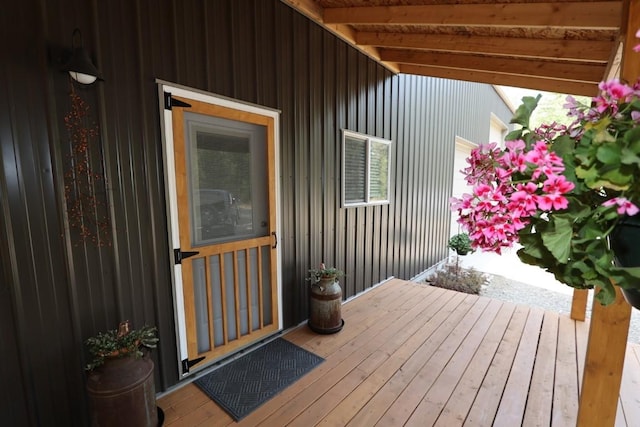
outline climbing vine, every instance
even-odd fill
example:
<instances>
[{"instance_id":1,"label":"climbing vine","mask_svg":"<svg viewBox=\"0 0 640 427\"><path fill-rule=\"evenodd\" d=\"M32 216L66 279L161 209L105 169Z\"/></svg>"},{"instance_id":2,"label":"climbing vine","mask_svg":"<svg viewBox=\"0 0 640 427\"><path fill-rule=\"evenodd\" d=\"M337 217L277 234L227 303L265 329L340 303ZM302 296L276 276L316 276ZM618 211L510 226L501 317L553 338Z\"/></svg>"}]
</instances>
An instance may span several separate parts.
<instances>
[{"instance_id":1,"label":"climbing vine","mask_svg":"<svg viewBox=\"0 0 640 427\"><path fill-rule=\"evenodd\" d=\"M64 175L64 189L68 220L71 230L75 230L77 234L72 236L72 240L75 245L89 242L99 247L111 245L110 232L110 221L105 197L100 197L104 192L106 186L103 172L94 170L91 160L91 144L94 139L99 137L99 127L91 118L89 105L76 93L73 82L70 81L70 109L63 119L70 139L70 151L68 155L68 162Z\"/></svg>"}]
</instances>

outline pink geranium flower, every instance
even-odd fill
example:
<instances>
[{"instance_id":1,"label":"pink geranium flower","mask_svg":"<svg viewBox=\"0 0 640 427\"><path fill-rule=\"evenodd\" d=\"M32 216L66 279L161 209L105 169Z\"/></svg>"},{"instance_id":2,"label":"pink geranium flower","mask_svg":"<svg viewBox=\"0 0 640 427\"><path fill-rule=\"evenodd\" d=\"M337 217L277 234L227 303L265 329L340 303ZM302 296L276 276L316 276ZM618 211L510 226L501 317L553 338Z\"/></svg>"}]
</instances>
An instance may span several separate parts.
<instances>
[{"instance_id":1,"label":"pink geranium flower","mask_svg":"<svg viewBox=\"0 0 640 427\"><path fill-rule=\"evenodd\" d=\"M626 215L633 216L640 212L640 208L627 199L623 197L618 197L605 201L602 205L606 207L617 206L617 210L618 214L622 215Z\"/></svg>"},{"instance_id":2,"label":"pink geranium flower","mask_svg":"<svg viewBox=\"0 0 640 427\"><path fill-rule=\"evenodd\" d=\"M528 225L538 209L545 212L566 209L568 201L564 195L575 187L560 174L565 170L562 159L549 149L546 141L538 141L527 151L524 140L507 141L505 151L500 151L494 143L480 146L472 151L468 160L469 166L464 171L468 183L474 186L472 194L465 194L459 199L452 199L451 205L460 215L459 222L470 235L473 247L500 253L502 248L511 247L518 239L518 232ZM520 174L531 176L529 182L518 182ZM551 130L555 133L556 125Z\"/></svg>"},{"instance_id":3,"label":"pink geranium flower","mask_svg":"<svg viewBox=\"0 0 640 427\"><path fill-rule=\"evenodd\" d=\"M536 196L536 201L540 210L544 211L559 210L566 209L568 205L568 200L564 197L560 195L556 194L546 194L542 195Z\"/></svg>"}]
</instances>

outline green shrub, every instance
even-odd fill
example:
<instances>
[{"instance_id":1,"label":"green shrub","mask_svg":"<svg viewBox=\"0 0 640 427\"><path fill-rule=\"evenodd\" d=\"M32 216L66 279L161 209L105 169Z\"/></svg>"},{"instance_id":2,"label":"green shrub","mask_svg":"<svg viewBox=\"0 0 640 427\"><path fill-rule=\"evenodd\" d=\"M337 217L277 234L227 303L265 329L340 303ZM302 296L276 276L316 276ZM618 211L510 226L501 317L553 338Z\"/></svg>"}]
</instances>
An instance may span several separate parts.
<instances>
[{"instance_id":1,"label":"green shrub","mask_svg":"<svg viewBox=\"0 0 640 427\"><path fill-rule=\"evenodd\" d=\"M456 291L461 292L478 295L483 285L487 283L487 277L473 268L466 269L458 267L455 263L448 263L427 278L426 282L434 286Z\"/></svg>"},{"instance_id":2,"label":"green shrub","mask_svg":"<svg viewBox=\"0 0 640 427\"><path fill-rule=\"evenodd\" d=\"M466 255L471 252L473 252L471 245L471 241L467 233L460 233L449 238L448 247L455 251L459 255Z\"/></svg>"}]
</instances>

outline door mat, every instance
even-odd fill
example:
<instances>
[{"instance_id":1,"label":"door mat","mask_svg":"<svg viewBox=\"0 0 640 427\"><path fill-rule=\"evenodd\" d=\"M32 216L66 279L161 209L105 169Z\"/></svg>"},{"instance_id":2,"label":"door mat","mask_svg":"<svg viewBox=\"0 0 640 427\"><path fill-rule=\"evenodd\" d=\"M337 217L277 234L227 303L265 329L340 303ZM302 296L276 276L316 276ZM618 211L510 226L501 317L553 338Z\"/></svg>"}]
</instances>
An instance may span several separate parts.
<instances>
[{"instance_id":1,"label":"door mat","mask_svg":"<svg viewBox=\"0 0 640 427\"><path fill-rule=\"evenodd\" d=\"M194 381L199 388L226 411L236 421L240 420L281 391L321 363L324 359L282 338L279 338Z\"/></svg>"}]
</instances>

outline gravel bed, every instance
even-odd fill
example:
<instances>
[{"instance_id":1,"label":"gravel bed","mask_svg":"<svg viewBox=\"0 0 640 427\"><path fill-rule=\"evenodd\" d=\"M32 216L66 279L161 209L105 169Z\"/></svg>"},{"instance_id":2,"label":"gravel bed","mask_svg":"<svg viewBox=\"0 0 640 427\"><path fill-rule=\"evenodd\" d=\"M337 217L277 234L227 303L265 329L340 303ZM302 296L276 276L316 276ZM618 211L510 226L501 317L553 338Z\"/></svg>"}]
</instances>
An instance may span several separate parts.
<instances>
[{"instance_id":1,"label":"gravel bed","mask_svg":"<svg viewBox=\"0 0 640 427\"><path fill-rule=\"evenodd\" d=\"M484 273L488 278L488 283L481 291L480 295L505 301L543 308L543 309L569 315L571 308L571 303L572 299L571 295L519 282L497 275ZM632 309L632 313L629 331L628 341L635 343L640 343L640 313L637 309ZM592 291L590 291L589 303L587 305L587 317L590 317L591 309Z\"/></svg>"}]
</instances>

